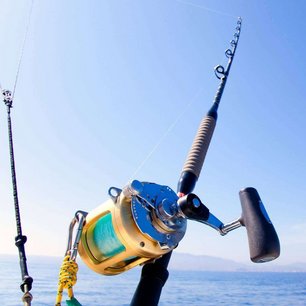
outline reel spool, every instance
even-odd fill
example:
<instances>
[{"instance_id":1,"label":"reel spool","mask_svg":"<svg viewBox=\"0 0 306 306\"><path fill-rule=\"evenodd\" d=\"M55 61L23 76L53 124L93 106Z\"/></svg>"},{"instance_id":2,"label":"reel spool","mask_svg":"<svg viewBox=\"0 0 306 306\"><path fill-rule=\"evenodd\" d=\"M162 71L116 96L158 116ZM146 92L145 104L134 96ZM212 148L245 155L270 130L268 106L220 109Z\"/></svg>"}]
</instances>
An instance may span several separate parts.
<instances>
[{"instance_id":1,"label":"reel spool","mask_svg":"<svg viewBox=\"0 0 306 306\"><path fill-rule=\"evenodd\" d=\"M109 189L110 199L88 214L83 228L81 238L78 249L80 256L90 269L102 274L109 275L119 274L136 266L156 259L169 252L175 248L183 237L186 230L186 218L177 214L177 204L178 197L171 188L151 183L143 183L135 180L122 190L114 187Z\"/></svg>"}]
</instances>

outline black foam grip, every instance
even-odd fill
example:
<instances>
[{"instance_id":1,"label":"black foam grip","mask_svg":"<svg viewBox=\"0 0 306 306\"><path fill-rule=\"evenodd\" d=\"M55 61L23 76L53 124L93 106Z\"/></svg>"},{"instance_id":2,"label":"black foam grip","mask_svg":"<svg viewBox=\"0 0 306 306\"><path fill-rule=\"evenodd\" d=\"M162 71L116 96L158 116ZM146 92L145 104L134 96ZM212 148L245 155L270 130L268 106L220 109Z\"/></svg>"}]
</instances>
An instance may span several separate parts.
<instances>
[{"instance_id":1,"label":"black foam grip","mask_svg":"<svg viewBox=\"0 0 306 306\"><path fill-rule=\"evenodd\" d=\"M151 264L147 264L143 267L140 281L134 295L132 300L130 306L154 306L158 305L162 289L168 277L169 273L167 270L167 266L169 262L172 252L169 252L161 257Z\"/></svg>"}]
</instances>

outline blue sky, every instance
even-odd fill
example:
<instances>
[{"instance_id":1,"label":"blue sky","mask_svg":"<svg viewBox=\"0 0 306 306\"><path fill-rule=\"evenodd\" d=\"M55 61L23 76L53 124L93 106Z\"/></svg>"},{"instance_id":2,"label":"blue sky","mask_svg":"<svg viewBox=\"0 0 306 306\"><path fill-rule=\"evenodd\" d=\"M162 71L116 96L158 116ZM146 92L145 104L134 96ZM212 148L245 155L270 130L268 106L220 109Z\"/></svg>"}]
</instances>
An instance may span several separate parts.
<instances>
[{"instance_id":1,"label":"blue sky","mask_svg":"<svg viewBox=\"0 0 306 306\"><path fill-rule=\"evenodd\" d=\"M123 187L142 162L147 161L136 174L135 178L167 185L175 189L183 163L201 118L211 105L218 83L213 72L214 65L227 63L223 52L229 47L238 16L243 18L241 39L221 104L218 122L202 173L195 191L215 215L225 222L238 218L241 212L238 193L243 187L250 186L257 188L278 232L282 249L279 264L305 260L306 246L306 194L305 93L304 79L306 44L304 39L306 26L304 17L305 1L198 1L194 0L104 1L35 1L12 111L18 184L24 234L28 235L27 254L62 255L65 250L68 225L75 211L79 209L90 211L108 198L107 191L110 186ZM2 0L0 16L0 81L3 88L13 88L22 43L31 2ZM212 229L189 221L187 234L176 251L215 256L248 262L248 248L246 231L241 229L221 238ZM15 229L7 140L6 114L4 104L0 116L0 196L2 216L0 253L17 253L14 243ZM158 147L147 160L148 155L158 142Z\"/></svg>"}]
</instances>

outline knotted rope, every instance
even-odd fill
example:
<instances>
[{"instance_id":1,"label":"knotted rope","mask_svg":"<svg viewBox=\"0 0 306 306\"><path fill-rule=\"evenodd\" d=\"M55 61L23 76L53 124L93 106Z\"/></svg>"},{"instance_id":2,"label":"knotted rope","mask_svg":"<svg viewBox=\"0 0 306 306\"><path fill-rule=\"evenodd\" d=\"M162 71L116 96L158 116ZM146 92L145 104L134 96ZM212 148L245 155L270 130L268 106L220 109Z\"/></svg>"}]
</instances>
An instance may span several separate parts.
<instances>
[{"instance_id":1,"label":"knotted rope","mask_svg":"<svg viewBox=\"0 0 306 306\"><path fill-rule=\"evenodd\" d=\"M70 258L70 255L66 255L63 260L62 266L61 266L59 274L59 280L56 301L55 306L61 306L62 298L64 289L67 289L69 299L67 302L68 305L81 305L74 297L73 291L73 287L76 283L77 279L77 276L78 266L76 262Z\"/></svg>"}]
</instances>

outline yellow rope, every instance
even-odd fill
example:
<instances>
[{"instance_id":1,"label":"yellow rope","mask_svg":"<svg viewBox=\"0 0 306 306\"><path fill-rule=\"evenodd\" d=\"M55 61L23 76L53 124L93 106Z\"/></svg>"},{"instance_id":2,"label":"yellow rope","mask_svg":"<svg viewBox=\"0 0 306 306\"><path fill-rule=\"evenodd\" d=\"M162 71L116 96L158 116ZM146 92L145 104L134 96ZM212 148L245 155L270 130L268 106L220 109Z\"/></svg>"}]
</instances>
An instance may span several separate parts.
<instances>
[{"instance_id":1,"label":"yellow rope","mask_svg":"<svg viewBox=\"0 0 306 306\"><path fill-rule=\"evenodd\" d=\"M58 289L57 293L56 302L55 306L61 306L61 303L64 289L67 289L69 298L73 298L73 287L75 284L77 280L77 276L78 266L76 262L70 259L70 255L66 255L64 259L60 270L59 277Z\"/></svg>"}]
</instances>

